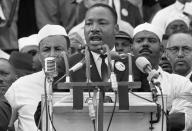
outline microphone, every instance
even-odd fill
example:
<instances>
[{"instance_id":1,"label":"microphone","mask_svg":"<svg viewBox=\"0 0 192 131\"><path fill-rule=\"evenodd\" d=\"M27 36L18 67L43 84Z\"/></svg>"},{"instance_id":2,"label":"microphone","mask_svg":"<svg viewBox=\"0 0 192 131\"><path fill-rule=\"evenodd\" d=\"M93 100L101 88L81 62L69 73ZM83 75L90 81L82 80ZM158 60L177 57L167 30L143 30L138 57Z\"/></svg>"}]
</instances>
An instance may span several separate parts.
<instances>
[{"instance_id":1,"label":"microphone","mask_svg":"<svg viewBox=\"0 0 192 131\"><path fill-rule=\"evenodd\" d=\"M158 77L159 77L159 73L154 69L152 69L151 63L144 57L138 57L136 60L136 65L139 69L140 70L144 73L147 73L148 74L148 78L147 78L150 83L150 89L152 93L153 99L155 102L157 99L157 90L155 86L158 86L160 89L160 82L157 81ZM152 82L152 86L151 84Z\"/></svg>"},{"instance_id":2,"label":"microphone","mask_svg":"<svg viewBox=\"0 0 192 131\"><path fill-rule=\"evenodd\" d=\"M53 80L53 78L57 76L58 73L57 72L56 58L54 57L48 57L46 58L45 58L44 62L45 60L44 71L45 69L45 74L49 80Z\"/></svg>"},{"instance_id":3,"label":"microphone","mask_svg":"<svg viewBox=\"0 0 192 131\"><path fill-rule=\"evenodd\" d=\"M60 53L64 56L63 57L65 65L66 78L66 82L70 82L69 71L69 64L66 52L64 52Z\"/></svg>"},{"instance_id":4,"label":"microphone","mask_svg":"<svg viewBox=\"0 0 192 131\"><path fill-rule=\"evenodd\" d=\"M124 59L130 56L133 56L133 54L129 53L123 53L119 54L119 53L115 51L111 51L110 53L112 61L113 60L115 60Z\"/></svg>"},{"instance_id":5,"label":"microphone","mask_svg":"<svg viewBox=\"0 0 192 131\"><path fill-rule=\"evenodd\" d=\"M68 71L69 71L69 75L72 74L72 73L77 71L83 67L85 63L85 59L84 56L86 56L82 53L75 53L77 54L72 54L74 55L70 56L68 60L69 66L70 67ZM67 74L65 74L55 82L54 85L58 83L60 81L65 77L66 77Z\"/></svg>"},{"instance_id":6,"label":"microphone","mask_svg":"<svg viewBox=\"0 0 192 131\"><path fill-rule=\"evenodd\" d=\"M151 63L144 57L138 57L136 60L136 65L139 69L140 70L144 73L147 73L148 75L148 81L153 82L155 78L156 79L157 79L159 75L159 73L154 69L152 69Z\"/></svg>"}]
</instances>

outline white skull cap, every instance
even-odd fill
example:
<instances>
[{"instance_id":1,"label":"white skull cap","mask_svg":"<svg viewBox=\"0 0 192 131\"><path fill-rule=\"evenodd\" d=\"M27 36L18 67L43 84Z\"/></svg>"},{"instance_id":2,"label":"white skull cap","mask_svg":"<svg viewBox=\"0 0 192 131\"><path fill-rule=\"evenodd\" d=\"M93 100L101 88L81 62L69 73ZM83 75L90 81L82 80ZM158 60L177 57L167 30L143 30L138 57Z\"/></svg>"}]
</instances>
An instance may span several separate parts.
<instances>
[{"instance_id":1,"label":"white skull cap","mask_svg":"<svg viewBox=\"0 0 192 131\"><path fill-rule=\"evenodd\" d=\"M152 24L148 23L144 23L142 24L141 24L135 27L133 33L133 39L137 33L144 31L148 31L153 33L157 35L160 41L162 42L162 39L164 32L162 31L163 30L158 27Z\"/></svg>"},{"instance_id":2,"label":"white skull cap","mask_svg":"<svg viewBox=\"0 0 192 131\"><path fill-rule=\"evenodd\" d=\"M42 28L40 30L38 33L38 38L37 36L38 40L37 38L38 42L39 45L40 41L49 36L60 35L67 36L68 37L67 33L64 27L59 25L52 25L48 24L46 25Z\"/></svg>"},{"instance_id":3,"label":"white skull cap","mask_svg":"<svg viewBox=\"0 0 192 131\"><path fill-rule=\"evenodd\" d=\"M37 34L33 34L27 37L23 37L18 40L18 44L19 50L20 51L25 47L34 45L37 46L38 46L37 38Z\"/></svg>"}]
</instances>

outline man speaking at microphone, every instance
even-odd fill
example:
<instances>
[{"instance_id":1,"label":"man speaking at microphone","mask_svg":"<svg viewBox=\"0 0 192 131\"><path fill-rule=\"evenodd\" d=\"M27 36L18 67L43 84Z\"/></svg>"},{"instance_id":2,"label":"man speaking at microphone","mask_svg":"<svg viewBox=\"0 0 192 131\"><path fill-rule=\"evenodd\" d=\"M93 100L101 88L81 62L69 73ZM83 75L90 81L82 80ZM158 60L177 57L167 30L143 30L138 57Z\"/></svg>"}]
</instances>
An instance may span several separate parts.
<instances>
[{"instance_id":1,"label":"man speaking at microphone","mask_svg":"<svg viewBox=\"0 0 192 131\"><path fill-rule=\"evenodd\" d=\"M180 130L191 131L192 129L192 103L191 99L192 95L192 84L189 80L184 77L174 74L170 74L162 70L160 66L159 65L159 61L163 52L163 47L162 43L161 45L163 32L157 27L153 25L148 23L144 23L144 24L139 25L134 29L133 42L133 54L137 57L143 56L146 57L151 64L152 68L159 72L159 76L158 79L160 83L160 86L164 95L167 95L168 99L167 100L167 108L169 112L168 126L168 130L171 131L182 131Z\"/></svg>"},{"instance_id":2,"label":"man speaking at microphone","mask_svg":"<svg viewBox=\"0 0 192 131\"><path fill-rule=\"evenodd\" d=\"M14 120L18 118L19 124L18 122L18 127L17 131L37 131L37 127L35 124L34 118L34 114L37 108L39 101L41 101L41 95L44 94L44 87L45 75L46 71L44 69L48 67L45 67L45 59L50 57L55 59L57 67L56 66L57 73L58 75L62 74L63 76L65 69L63 69L64 65L63 58L61 58L62 51L68 53L68 49L70 45L68 36L65 30L66 29L61 26L57 25L45 25L38 33L39 52L39 58L41 62L43 69L42 71L29 75L22 77L12 84L11 86L5 95L10 104L13 109L13 115L19 117L12 118L12 120L10 124L14 124ZM51 76L54 77L56 76Z\"/></svg>"},{"instance_id":3,"label":"man speaking at microphone","mask_svg":"<svg viewBox=\"0 0 192 131\"><path fill-rule=\"evenodd\" d=\"M115 44L115 36L119 31L119 27L117 23L117 15L114 9L107 5L101 4L96 4L91 7L90 7L86 13L85 18L85 23L84 30L85 38L87 45L89 49L90 57L90 72L91 82L103 82L101 81L107 82L108 80L106 77L108 72L107 72L109 64L106 57L107 53L105 49L103 49L103 46L106 45L108 46L110 51L114 48ZM128 81L128 61L124 62L120 59L115 61L114 67L114 71L116 75L117 81ZM82 68L72 74L72 81L77 82L86 82L86 68L84 65ZM74 96L79 96L78 100L83 99L82 93L81 94L81 96L78 92L76 88L73 93ZM128 87L124 87L122 92L124 92L128 94ZM81 110L83 104L79 102L74 101L74 102L78 103ZM146 88L149 86L145 86L144 82L142 82L142 87ZM128 100L126 97L123 101L128 104ZM125 105L122 109L126 109L129 107ZM140 78L139 80L145 80L141 78ZM135 78L139 76L140 74L136 77L132 76ZM81 90L81 93L82 91L83 87Z\"/></svg>"},{"instance_id":4,"label":"man speaking at microphone","mask_svg":"<svg viewBox=\"0 0 192 131\"><path fill-rule=\"evenodd\" d=\"M118 20L116 11L114 9L107 5L101 4L96 4L91 7L90 7L86 13L85 18L85 24L84 31L86 42L90 52L90 64L91 80L92 82L99 81L105 81L102 77L103 73L107 70L102 71L103 60L107 67L108 65L107 58L103 58L107 53L104 48L104 51L102 46L106 45L108 46L110 51L114 49L115 43L115 36L119 31L119 27L117 23ZM114 68L117 77L117 81L128 81L128 65L127 61L124 61L120 59L119 59L115 61ZM85 67L84 67L79 70L73 73L72 76L72 80L76 82L81 81L86 81ZM136 70L134 65L133 68L133 75L136 71L137 72L136 76L133 76L137 81L141 81L145 79L144 78L140 78L139 74L140 72L136 67ZM147 88L149 86L144 82L142 82L142 86L143 88ZM145 90L146 91L147 89L143 89L143 91Z\"/></svg>"}]
</instances>

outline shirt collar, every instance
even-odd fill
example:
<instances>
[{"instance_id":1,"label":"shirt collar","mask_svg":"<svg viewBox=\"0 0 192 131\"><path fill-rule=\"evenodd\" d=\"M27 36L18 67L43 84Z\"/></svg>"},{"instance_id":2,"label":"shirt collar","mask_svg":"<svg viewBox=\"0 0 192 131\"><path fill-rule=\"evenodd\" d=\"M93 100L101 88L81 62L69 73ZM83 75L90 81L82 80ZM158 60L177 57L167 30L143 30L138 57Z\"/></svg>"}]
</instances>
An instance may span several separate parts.
<instances>
[{"instance_id":1,"label":"shirt collar","mask_svg":"<svg viewBox=\"0 0 192 131\"><path fill-rule=\"evenodd\" d=\"M100 54L96 53L91 51L92 54L95 61L98 61L100 58Z\"/></svg>"},{"instance_id":2,"label":"shirt collar","mask_svg":"<svg viewBox=\"0 0 192 131\"><path fill-rule=\"evenodd\" d=\"M175 6L178 10L182 10L184 8L184 4L183 4L177 0L176 0L175 5Z\"/></svg>"},{"instance_id":3,"label":"shirt collar","mask_svg":"<svg viewBox=\"0 0 192 131\"><path fill-rule=\"evenodd\" d=\"M192 74L192 70L186 77L186 78L190 78Z\"/></svg>"}]
</instances>

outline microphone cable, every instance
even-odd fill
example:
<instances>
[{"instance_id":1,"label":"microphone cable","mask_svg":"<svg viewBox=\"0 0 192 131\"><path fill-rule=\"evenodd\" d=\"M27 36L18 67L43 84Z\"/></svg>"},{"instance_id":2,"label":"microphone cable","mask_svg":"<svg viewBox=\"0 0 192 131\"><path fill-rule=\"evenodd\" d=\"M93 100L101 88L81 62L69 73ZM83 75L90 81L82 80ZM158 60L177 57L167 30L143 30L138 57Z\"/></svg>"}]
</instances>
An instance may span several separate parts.
<instances>
[{"instance_id":1,"label":"microphone cable","mask_svg":"<svg viewBox=\"0 0 192 131\"><path fill-rule=\"evenodd\" d=\"M109 123L107 129L107 131L109 131L109 129L111 125L115 111L117 102L117 94L118 94L116 90L115 92L115 100L112 112Z\"/></svg>"},{"instance_id":2,"label":"microphone cable","mask_svg":"<svg viewBox=\"0 0 192 131\"><path fill-rule=\"evenodd\" d=\"M162 106L162 120L161 127L161 131L163 131L164 125L164 113L165 115L164 106L164 101L162 89L160 86L161 85L157 86L159 89L161 94ZM166 116L167 116L167 115L166 114Z\"/></svg>"}]
</instances>

